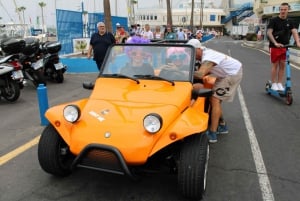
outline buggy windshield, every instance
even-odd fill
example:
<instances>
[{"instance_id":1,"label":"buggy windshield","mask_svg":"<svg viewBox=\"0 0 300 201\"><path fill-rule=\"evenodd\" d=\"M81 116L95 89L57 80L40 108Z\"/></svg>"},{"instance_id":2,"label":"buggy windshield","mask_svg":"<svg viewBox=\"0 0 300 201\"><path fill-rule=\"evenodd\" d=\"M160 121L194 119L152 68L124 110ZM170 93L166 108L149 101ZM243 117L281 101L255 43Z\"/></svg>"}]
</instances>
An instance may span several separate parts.
<instances>
[{"instance_id":1,"label":"buggy windshield","mask_svg":"<svg viewBox=\"0 0 300 201\"><path fill-rule=\"evenodd\" d=\"M192 82L195 61L194 56L194 48L188 45L170 44L118 44L111 46L106 56L100 76L110 77L111 76L118 76L121 78L128 77L136 79L148 79L159 80L159 78L175 81L187 81Z\"/></svg>"}]
</instances>

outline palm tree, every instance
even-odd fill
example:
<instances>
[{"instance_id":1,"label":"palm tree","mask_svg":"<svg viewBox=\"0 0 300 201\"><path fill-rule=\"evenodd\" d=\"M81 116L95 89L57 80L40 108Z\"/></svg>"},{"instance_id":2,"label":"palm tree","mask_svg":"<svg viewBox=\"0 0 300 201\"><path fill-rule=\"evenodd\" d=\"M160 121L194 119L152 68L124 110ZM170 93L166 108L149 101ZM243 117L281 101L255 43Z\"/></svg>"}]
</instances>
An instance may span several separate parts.
<instances>
[{"instance_id":1,"label":"palm tree","mask_svg":"<svg viewBox=\"0 0 300 201\"><path fill-rule=\"evenodd\" d=\"M170 0L166 0L167 8L167 24L171 26L172 26L172 15L171 4Z\"/></svg>"},{"instance_id":2,"label":"palm tree","mask_svg":"<svg viewBox=\"0 0 300 201\"><path fill-rule=\"evenodd\" d=\"M46 5L47 4L43 2L39 2L38 4L41 8L42 22L42 33L44 33L44 25L45 27L44 20L44 10L43 9Z\"/></svg>"},{"instance_id":3,"label":"palm tree","mask_svg":"<svg viewBox=\"0 0 300 201\"><path fill-rule=\"evenodd\" d=\"M22 22L20 12L18 9L17 5L15 0L12 2L14 2L15 8L18 15L20 24L22 24Z\"/></svg>"},{"instance_id":4,"label":"palm tree","mask_svg":"<svg viewBox=\"0 0 300 201\"><path fill-rule=\"evenodd\" d=\"M25 24L25 17L24 12L26 9L26 7L22 6L18 8L17 7L18 12L22 12L23 20L23 24Z\"/></svg>"},{"instance_id":5,"label":"palm tree","mask_svg":"<svg viewBox=\"0 0 300 201\"><path fill-rule=\"evenodd\" d=\"M107 31L112 32L111 16L110 1L111 0L103 0L104 14L104 21Z\"/></svg>"},{"instance_id":6,"label":"palm tree","mask_svg":"<svg viewBox=\"0 0 300 201\"><path fill-rule=\"evenodd\" d=\"M26 32L25 23L25 18L24 11L27 9L23 6L16 9L18 10L16 12L18 13L22 12L23 16L23 23L20 17L20 24L23 24L23 27L24 33L23 33L25 37Z\"/></svg>"},{"instance_id":7,"label":"palm tree","mask_svg":"<svg viewBox=\"0 0 300 201\"><path fill-rule=\"evenodd\" d=\"M191 5L191 12L190 25L190 29L193 33L194 29L194 20L193 22L194 16L194 0L192 0Z\"/></svg>"},{"instance_id":8,"label":"palm tree","mask_svg":"<svg viewBox=\"0 0 300 201\"><path fill-rule=\"evenodd\" d=\"M201 0L200 5L200 27L202 30L203 26L203 4L204 4L203 0Z\"/></svg>"}]
</instances>

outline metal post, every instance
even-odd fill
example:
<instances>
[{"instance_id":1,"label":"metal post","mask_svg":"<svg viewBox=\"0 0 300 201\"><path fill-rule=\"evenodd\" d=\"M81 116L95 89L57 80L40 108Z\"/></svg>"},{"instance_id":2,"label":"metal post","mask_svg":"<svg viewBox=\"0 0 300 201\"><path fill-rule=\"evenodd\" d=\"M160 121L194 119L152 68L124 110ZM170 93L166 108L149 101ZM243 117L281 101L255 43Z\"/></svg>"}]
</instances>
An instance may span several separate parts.
<instances>
[{"instance_id":1,"label":"metal post","mask_svg":"<svg viewBox=\"0 0 300 201\"><path fill-rule=\"evenodd\" d=\"M83 15L85 15L84 6L84 0L81 1L82 16L83 28L82 37L86 37L85 34L85 21L84 20L85 16Z\"/></svg>"},{"instance_id":2,"label":"metal post","mask_svg":"<svg viewBox=\"0 0 300 201\"><path fill-rule=\"evenodd\" d=\"M37 88L37 94L38 98L39 106L40 115L41 125L44 126L48 125L49 123L44 114L46 114L45 113L49 107L48 104L48 100L47 89L45 85L43 84L39 84L39 86Z\"/></svg>"}]
</instances>

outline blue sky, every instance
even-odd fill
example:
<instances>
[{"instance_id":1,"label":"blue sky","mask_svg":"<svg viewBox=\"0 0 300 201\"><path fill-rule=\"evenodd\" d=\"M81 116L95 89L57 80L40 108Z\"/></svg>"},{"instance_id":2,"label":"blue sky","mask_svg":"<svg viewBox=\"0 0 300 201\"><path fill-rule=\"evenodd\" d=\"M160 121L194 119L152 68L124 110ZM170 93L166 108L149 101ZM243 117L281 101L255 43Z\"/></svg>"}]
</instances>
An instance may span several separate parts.
<instances>
[{"instance_id":1,"label":"blue sky","mask_svg":"<svg viewBox=\"0 0 300 201\"><path fill-rule=\"evenodd\" d=\"M15 1L18 7L24 6L26 8L24 12L25 23L29 23L30 21L35 24L38 16L41 17L41 9L38 4L40 2L46 3L46 5L43 10L44 10L45 23L49 26L53 26L56 24L55 7L59 9L78 11L81 11L82 7L81 0L0 0L0 15L1 19L0 23L6 23L10 22L19 23L19 17L15 11L16 9L14 2ZM126 4L127 0L111 0L111 9L112 15L116 14L120 16L126 16L127 14ZM91 12L103 12L103 0L84 0L84 10ZM139 7L157 7L159 0L138 0ZM217 6L221 4L221 0L211 0ZM238 3L249 2L249 0L234 0ZM182 2L184 0L173 0L173 4L178 4L178 2ZM162 0L164 4L165 4L165 0ZM206 2L211 1L209 0L205 0ZM116 4L117 1L117 7L115 6Z\"/></svg>"}]
</instances>

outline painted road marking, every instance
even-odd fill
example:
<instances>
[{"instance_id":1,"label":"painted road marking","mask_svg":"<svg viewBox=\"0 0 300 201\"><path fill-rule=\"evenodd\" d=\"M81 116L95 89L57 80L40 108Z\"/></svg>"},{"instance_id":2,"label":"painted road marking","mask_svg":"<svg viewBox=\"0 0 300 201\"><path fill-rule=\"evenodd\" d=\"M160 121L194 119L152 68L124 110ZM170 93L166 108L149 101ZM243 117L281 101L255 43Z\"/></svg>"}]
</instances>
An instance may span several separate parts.
<instances>
[{"instance_id":1,"label":"painted road marking","mask_svg":"<svg viewBox=\"0 0 300 201\"><path fill-rule=\"evenodd\" d=\"M37 136L37 137L33 139L25 144L6 154L0 157L0 166L1 166L17 156L22 153L34 146L39 142L40 136Z\"/></svg>"},{"instance_id":2,"label":"painted road marking","mask_svg":"<svg viewBox=\"0 0 300 201\"><path fill-rule=\"evenodd\" d=\"M242 111L245 124L248 134L252 153L255 164L258 177L261 191L263 200L266 201L274 201L274 197L270 183L266 169L261 152L259 145L257 141L256 135L254 131L250 117L244 98L241 87L239 85L238 90L238 95Z\"/></svg>"}]
</instances>

